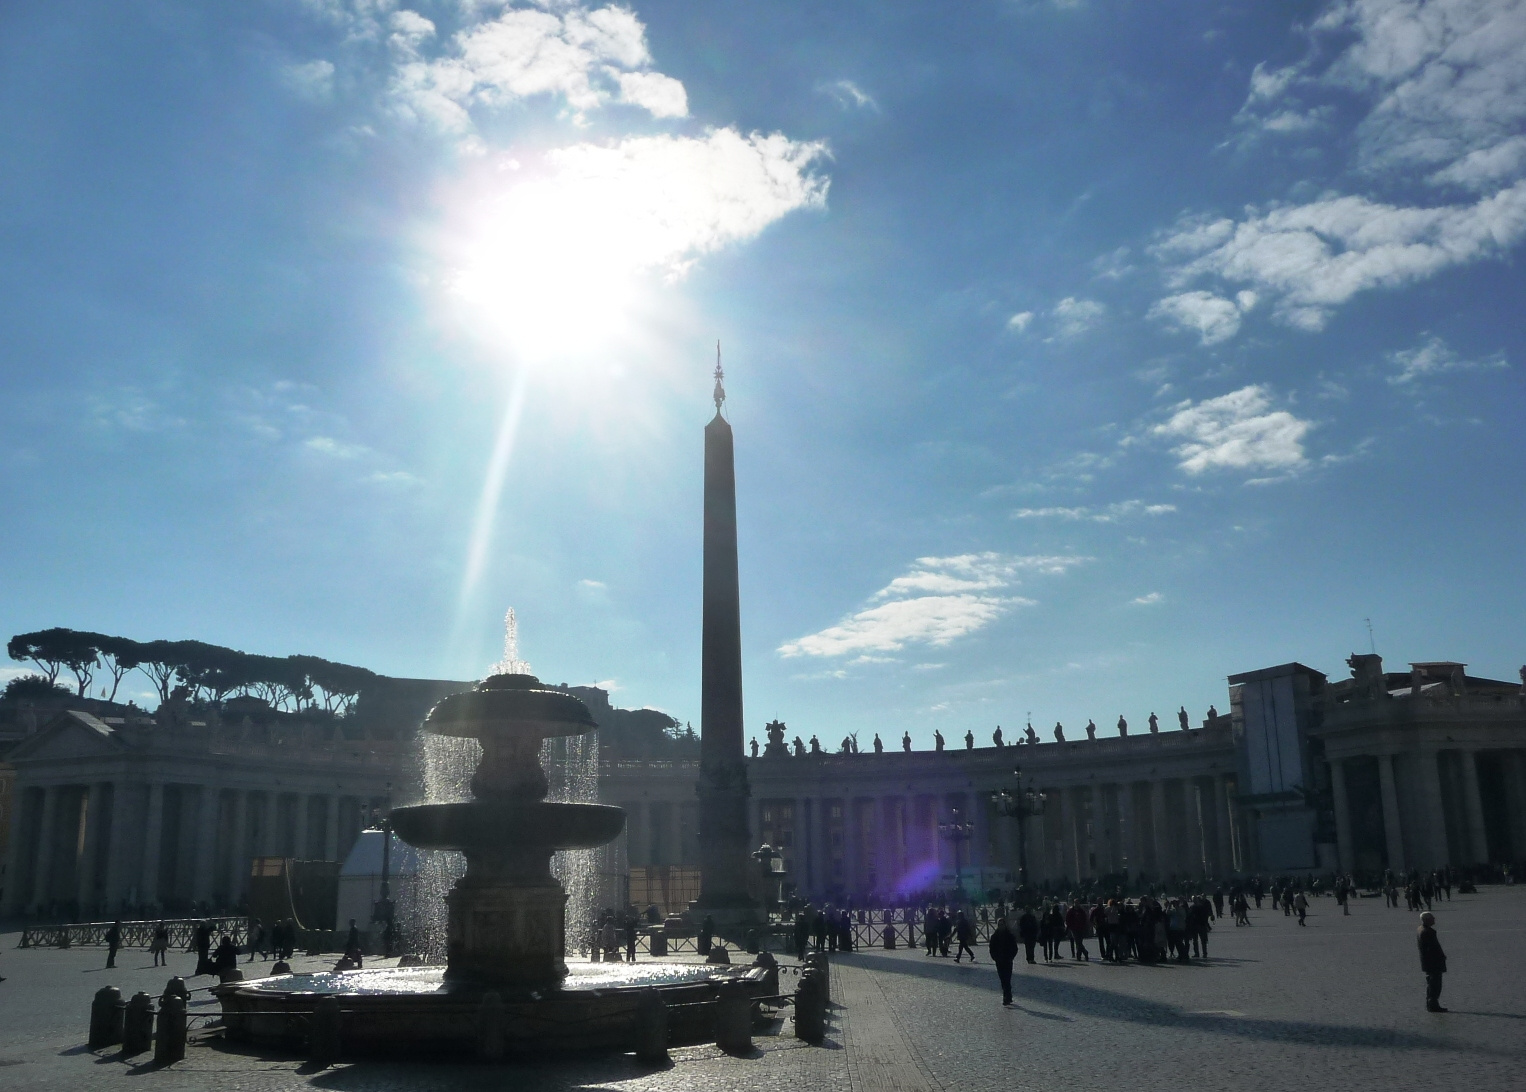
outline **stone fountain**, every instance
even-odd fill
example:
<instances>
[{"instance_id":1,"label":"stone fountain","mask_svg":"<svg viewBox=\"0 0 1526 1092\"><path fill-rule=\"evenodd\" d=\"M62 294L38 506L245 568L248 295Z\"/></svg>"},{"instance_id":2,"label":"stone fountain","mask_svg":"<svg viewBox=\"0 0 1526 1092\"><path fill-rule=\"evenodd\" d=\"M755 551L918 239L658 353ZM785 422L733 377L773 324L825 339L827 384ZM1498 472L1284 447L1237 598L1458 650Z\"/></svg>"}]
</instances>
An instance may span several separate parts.
<instances>
[{"instance_id":1,"label":"stone fountain","mask_svg":"<svg viewBox=\"0 0 1526 1092\"><path fill-rule=\"evenodd\" d=\"M624 827L624 812L619 808L594 804L545 802L549 783L539 761L542 739L586 733L596 727L583 702L567 692L542 688L534 675L501 674L488 677L473 690L447 697L431 711L422 729L433 734L478 739L483 754L471 783L472 801L431 803L396 809L390 814L393 832L419 849L462 851L468 870L446 897L449 909L447 984L488 984L507 991L542 991L559 986L569 971L564 961L566 894L549 869L555 850L594 848L615 839Z\"/></svg>"},{"instance_id":2,"label":"stone fountain","mask_svg":"<svg viewBox=\"0 0 1526 1092\"><path fill-rule=\"evenodd\" d=\"M483 749L467 801L431 802L392 810L390 822L398 836L419 849L460 851L468 870L448 894L447 965L288 975L216 988L230 1039L290 1049L308 1045L316 1027L338 1021L343 1052L497 1056L543 1050L632 1049L642 1027L650 1029L654 1007L661 1009L673 1044L711 1041L720 999L767 994L766 971L658 961L630 964L566 964L565 892L549 870L554 851L598 847L618 837L625 823L622 809L595 804L546 802L548 783L540 762L542 740L590 732L597 726L581 701L567 692L545 688L529 674L502 673L438 703L423 723L425 733L477 739Z\"/></svg>"}]
</instances>

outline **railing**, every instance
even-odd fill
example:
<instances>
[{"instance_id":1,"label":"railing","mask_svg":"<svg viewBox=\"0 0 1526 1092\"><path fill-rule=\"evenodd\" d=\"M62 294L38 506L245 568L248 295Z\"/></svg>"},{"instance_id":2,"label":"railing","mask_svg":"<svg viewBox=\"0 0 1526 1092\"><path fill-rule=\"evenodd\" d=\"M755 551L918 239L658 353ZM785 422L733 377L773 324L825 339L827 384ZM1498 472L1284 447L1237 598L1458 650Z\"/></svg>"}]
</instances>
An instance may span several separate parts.
<instances>
[{"instance_id":1,"label":"railing","mask_svg":"<svg viewBox=\"0 0 1526 1092\"><path fill-rule=\"evenodd\" d=\"M119 924L121 948L149 948L156 928L161 924L168 929L170 950L184 950L190 947L196 927L204 923L211 924L214 946L222 935L229 935L237 946L246 947L248 939L248 917L226 917L124 921ZM52 925L34 925L23 928L18 948L40 947L107 946L106 935L114 922L93 922Z\"/></svg>"}]
</instances>

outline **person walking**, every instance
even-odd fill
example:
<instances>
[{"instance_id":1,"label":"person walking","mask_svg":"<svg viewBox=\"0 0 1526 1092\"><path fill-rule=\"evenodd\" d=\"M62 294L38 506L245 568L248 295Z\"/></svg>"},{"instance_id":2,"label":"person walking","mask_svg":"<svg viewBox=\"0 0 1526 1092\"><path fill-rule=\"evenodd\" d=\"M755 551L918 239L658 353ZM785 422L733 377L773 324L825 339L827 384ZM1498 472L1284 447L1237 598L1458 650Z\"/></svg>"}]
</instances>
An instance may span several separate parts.
<instances>
[{"instance_id":1,"label":"person walking","mask_svg":"<svg viewBox=\"0 0 1526 1092\"><path fill-rule=\"evenodd\" d=\"M117 918L104 935L108 949L108 956L105 968L111 969L115 968L115 959L121 944L121 921Z\"/></svg>"},{"instance_id":2,"label":"person walking","mask_svg":"<svg viewBox=\"0 0 1526 1092\"><path fill-rule=\"evenodd\" d=\"M169 930L164 921L160 920L155 924L150 949L154 967L167 966L167 951L169 939Z\"/></svg>"},{"instance_id":3,"label":"person walking","mask_svg":"<svg viewBox=\"0 0 1526 1092\"><path fill-rule=\"evenodd\" d=\"M1017 952L1017 938L1012 932L1005 917L999 917L988 943L989 954L996 968L1003 995L1003 1006L1012 1005L1012 977L1013 965Z\"/></svg>"},{"instance_id":4,"label":"person walking","mask_svg":"<svg viewBox=\"0 0 1526 1092\"><path fill-rule=\"evenodd\" d=\"M958 963L965 952L969 953L971 963L975 962L975 955L971 944L975 938L975 927L962 909L957 914L954 929L957 941L957 949L954 962Z\"/></svg>"},{"instance_id":5,"label":"person walking","mask_svg":"<svg viewBox=\"0 0 1526 1092\"><path fill-rule=\"evenodd\" d=\"M1421 924L1417 933L1417 941L1422 972L1426 979L1426 1009L1430 1012L1447 1012L1448 1010L1439 1003L1443 985L1443 977L1447 970L1447 961L1435 929L1435 916L1428 911L1421 914Z\"/></svg>"},{"instance_id":6,"label":"person walking","mask_svg":"<svg viewBox=\"0 0 1526 1092\"><path fill-rule=\"evenodd\" d=\"M1089 953L1085 944L1085 940L1088 927L1088 915L1084 906L1077 902L1070 905L1065 914L1065 925L1070 937L1073 959L1089 961Z\"/></svg>"},{"instance_id":7,"label":"person walking","mask_svg":"<svg viewBox=\"0 0 1526 1092\"><path fill-rule=\"evenodd\" d=\"M1035 956L1035 947L1038 939L1039 929L1038 921L1031 908L1025 907L1018 921L1018 932L1024 947L1026 956L1026 962L1033 965L1036 961Z\"/></svg>"},{"instance_id":8,"label":"person walking","mask_svg":"<svg viewBox=\"0 0 1526 1092\"><path fill-rule=\"evenodd\" d=\"M1308 910L1308 900L1304 892L1300 891L1294 896L1293 905L1298 917L1298 923L1301 927L1306 925L1306 918Z\"/></svg>"}]
</instances>

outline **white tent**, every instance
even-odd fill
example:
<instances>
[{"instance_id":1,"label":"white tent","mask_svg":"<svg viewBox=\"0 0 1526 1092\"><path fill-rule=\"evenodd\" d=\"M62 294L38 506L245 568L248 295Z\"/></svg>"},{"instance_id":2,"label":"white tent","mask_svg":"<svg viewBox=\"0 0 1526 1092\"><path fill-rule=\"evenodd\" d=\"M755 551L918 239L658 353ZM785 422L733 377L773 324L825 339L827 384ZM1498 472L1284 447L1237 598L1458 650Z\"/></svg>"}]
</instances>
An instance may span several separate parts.
<instances>
[{"instance_id":1,"label":"white tent","mask_svg":"<svg viewBox=\"0 0 1526 1092\"><path fill-rule=\"evenodd\" d=\"M364 830L360 835L341 867L338 882L336 927L341 933L347 930L352 918L363 932L369 929L374 904L381 896L384 834L379 830ZM415 849L392 834L388 875L390 896L395 905L399 900L400 895L414 883L418 870L418 857Z\"/></svg>"}]
</instances>

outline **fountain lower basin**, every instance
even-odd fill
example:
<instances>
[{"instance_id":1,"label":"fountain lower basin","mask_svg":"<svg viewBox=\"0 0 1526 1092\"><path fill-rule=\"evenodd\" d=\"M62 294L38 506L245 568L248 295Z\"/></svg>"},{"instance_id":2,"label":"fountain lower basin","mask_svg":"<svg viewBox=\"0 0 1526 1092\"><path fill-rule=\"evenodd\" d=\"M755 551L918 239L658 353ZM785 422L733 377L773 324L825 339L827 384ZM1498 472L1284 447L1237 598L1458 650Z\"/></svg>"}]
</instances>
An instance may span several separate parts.
<instances>
[{"instance_id":1,"label":"fountain lower basin","mask_svg":"<svg viewBox=\"0 0 1526 1092\"><path fill-rule=\"evenodd\" d=\"M339 1001L341 1049L346 1056L473 1056L478 1050L486 989L452 986L439 966L276 976L253 983L216 987L229 1040L301 1054L308 1045L313 1013L321 997L334 997ZM654 994L667 1008L670 1045L712 1043L715 1035L715 1012L723 990L734 989L759 998L769 992L764 969L653 962L644 964L575 964L561 988L518 995L495 991L502 1002L502 1047L505 1054L520 1055L596 1050L623 1051L634 1049L642 999Z\"/></svg>"}]
</instances>

